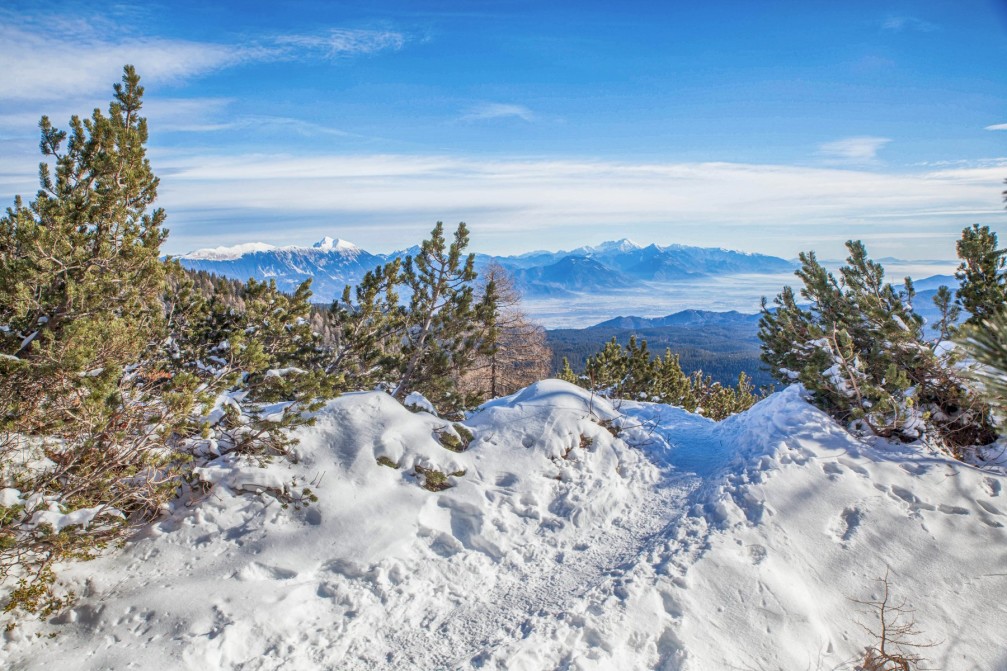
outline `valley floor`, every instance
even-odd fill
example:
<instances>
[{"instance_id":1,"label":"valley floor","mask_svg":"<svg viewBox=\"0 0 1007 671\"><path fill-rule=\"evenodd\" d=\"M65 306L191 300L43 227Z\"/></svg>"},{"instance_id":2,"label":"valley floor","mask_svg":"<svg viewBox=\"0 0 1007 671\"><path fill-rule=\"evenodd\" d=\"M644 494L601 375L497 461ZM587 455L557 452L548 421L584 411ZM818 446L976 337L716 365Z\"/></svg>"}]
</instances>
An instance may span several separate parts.
<instances>
[{"instance_id":1,"label":"valley floor","mask_svg":"<svg viewBox=\"0 0 1007 671\"><path fill-rule=\"evenodd\" d=\"M277 461L265 468L228 456L200 468L199 477L215 485L207 497L181 500L171 515L117 553L63 570L66 583L81 596L74 608L50 622L24 621L1 642L0 663L11 669L583 669L851 669L876 630L876 615L863 603L879 596L878 578L887 572L894 597L914 609L928 666L945 670L1007 670L1007 480L1000 469L971 467L916 446L855 439L802 400L798 386L779 392L742 414L718 424L669 406L605 401L560 381L546 381L482 407L465 422L476 438L461 454L446 450L438 436L455 429L433 415L409 412L383 393L352 394L334 400L302 434L295 463ZM264 491L282 485L311 489L319 501L285 508ZM430 492L415 467L448 473L449 490Z\"/></svg>"}]
</instances>

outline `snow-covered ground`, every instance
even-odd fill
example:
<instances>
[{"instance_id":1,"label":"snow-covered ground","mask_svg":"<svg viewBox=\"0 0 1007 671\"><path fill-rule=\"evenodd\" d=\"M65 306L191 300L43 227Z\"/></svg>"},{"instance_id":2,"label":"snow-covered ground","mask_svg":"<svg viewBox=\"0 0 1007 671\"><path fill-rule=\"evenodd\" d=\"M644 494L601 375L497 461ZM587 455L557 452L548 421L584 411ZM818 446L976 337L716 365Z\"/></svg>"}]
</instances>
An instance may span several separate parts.
<instances>
[{"instance_id":1,"label":"snow-covered ground","mask_svg":"<svg viewBox=\"0 0 1007 671\"><path fill-rule=\"evenodd\" d=\"M332 402L300 436L296 462L276 461L264 469L224 456L198 472L215 486L203 498L181 501L173 514L119 552L62 570L63 579L81 595L74 608L48 623L25 620L2 640L0 666L13 669L717 669L850 669L871 638L857 622L874 625L871 610L857 602L875 598L886 570L894 596L914 609L930 668L1007 670L1007 477L910 446L855 439L802 400L797 386L776 394L744 413L718 424L669 406L608 402L552 379L484 406L464 423L474 438L465 452L448 451L446 433L465 441L465 432L425 412L411 413L384 393L349 394ZM247 493L283 485L297 493L308 487L318 501L284 507L267 493ZM428 491L438 478L433 471L445 474L446 490Z\"/></svg>"}]
</instances>

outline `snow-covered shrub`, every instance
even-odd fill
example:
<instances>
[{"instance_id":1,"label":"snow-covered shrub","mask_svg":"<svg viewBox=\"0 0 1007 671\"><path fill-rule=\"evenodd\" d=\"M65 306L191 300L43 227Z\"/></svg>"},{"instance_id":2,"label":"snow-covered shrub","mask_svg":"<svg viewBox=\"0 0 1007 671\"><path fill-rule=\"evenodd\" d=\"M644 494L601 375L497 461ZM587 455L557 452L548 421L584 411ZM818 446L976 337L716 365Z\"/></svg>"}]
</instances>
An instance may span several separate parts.
<instances>
[{"instance_id":1,"label":"snow-covered shrub","mask_svg":"<svg viewBox=\"0 0 1007 671\"><path fill-rule=\"evenodd\" d=\"M425 467L418 464L414 466L414 473L422 478L422 487L432 492L443 491L452 487L448 477L461 477L465 475L467 471L461 470L449 473L443 472L431 467Z\"/></svg>"},{"instance_id":2,"label":"snow-covered shrub","mask_svg":"<svg viewBox=\"0 0 1007 671\"><path fill-rule=\"evenodd\" d=\"M449 428L446 427L437 433L437 437L440 443L447 449L456 452L462 452L466 450L472 441L474 437L471 431L459 423L455 423Z\"/></svg>"},{"instance_id":3,"label":"snow-covered shrub","mask_svg":"<svg viewBox=\"0 0 1007 671\"><path fill-rule=\"evenodd\" d=\"M993 438L989 415L946 353L938 355L924 337L923 320L912 311L913 287L909 279L900 290L885 282L883 266L869 259L863 243L847 242L850 254L837 279L818 262L813 252L800 254L802 266L796 273L804 283L801 295L808 303L807 308L799 305L792 289L786 286L771 307L764 301L759 335L762 342L762 358L781 382L802 382L817 404L838 419L853 426L865 427L877 435L912 440L930 436L955 452L964 446L988 442Z\"/></svg>"},{"instance_id":4,"label":"snow-covered shrub","mask_svg":"<svg viewBox=\"0 0 1007 671\"><path fill-rule=\"evenodd\" d=\"M197 380L201 406L194 409L192 430L211 431L219 452L238 451L247 454L266 457L285 453L289 445L288 429L311 422L309 414L342 389L343 377L325 372L328 354L310 323L310 281L303 282L292 295L280 292L273 282L262 283L251 280L244 284L218 283L209 295L175 286L171 299L182 302L185 295L194 294L183 306L168 347L173 375Z\"/></svg>"}]
</instances>

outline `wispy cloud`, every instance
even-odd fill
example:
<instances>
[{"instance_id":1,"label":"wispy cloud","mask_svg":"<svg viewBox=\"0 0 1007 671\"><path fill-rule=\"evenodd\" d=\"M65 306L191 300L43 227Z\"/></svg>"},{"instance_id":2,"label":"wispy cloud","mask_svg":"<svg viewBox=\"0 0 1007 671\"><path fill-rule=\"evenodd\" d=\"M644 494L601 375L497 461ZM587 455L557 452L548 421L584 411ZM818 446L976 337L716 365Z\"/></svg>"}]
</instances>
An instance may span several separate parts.
<instances>
[{"instance_id":1,"label":"wispy cloud","mask_svg":"<svg viewBox=\"0 0 1007 671\"><path fill-rule=\"evenodd\" d=\"M996 124L990 125L985 127L985 130L996 131L1007 130L1007 123Z\"/></svg>"},{"instance_id":2,"label":"wispy cloud","mask_svg":"<svg viewBox=\"0 0 1007 671\"><path fill-rule=\"evenodd\" d=\"M23 30L10 25L0 24L0 60L4 65L0 70L0 89L7 100L56 100L68 97L91 95L107 88L108 82L117 80L124 63L134 64L146 80L153 82L171 82L206 73L251 59L262 58L264 54L261 48L150 38L133 38L112 42L95 35L90 35L80 27L81 39L59 41L51 40L47 34Z\"/></svg>"},{"instance_id":3,"label":"wispy cloud","mask_svg":"<svg viewBox=\"0 0 1007 671\"><path fill-rule=\"evenodd\" d=\"M888 138L869 136L854 136L825 143L819 146L819 153L829 161L854 164L868 164L876 162L878 152L892 140Z\"/></svg>"},{"instance_id":4,"label":"wispy cloud","mask_svg":"<svg viewBox=\"0 0 1007 671\"><path fill-rule=\"evenodd\" d=\"M52 40L49 30L39 29L37 17L18 17L8 12L0 12L0 88L6 101L58 100L92 95L107 88L108 82L118 80L123 63L133 64L148 83L174 83L244 63L342 58L402 48L408 40L403 33L395 31L333 28L324 33L261 38L237 44L192 41L133 35L110 39L110 31L100 29L107 23L101 18L60 19L62 39Z\"/></svg>"},{"instance_id":5,"label":"wispy cloud","mask_svg":"<svg viewBox=\"0 0 1007 671\"><path fill-rule=\"evenodd\" d=\"M940 28L937 24L912 16L890 16L885 19L882 24L882 29L897 32L909 31L922 32L934 32Z\"/></svg>"},{"instance_id":6,"label":"wispy cloud","mask_svg":"<svg viewBox=\"0 0 1007 671\"><path fill-rule=\"evenodd\" d=\"M797 253L809 231L838 231L847 238L871 234L942 231L952 241L963 224L982 216L1003 217L998 196L1005 164L983 168L894 174L863 170L727 163L630 163L566 160L476 160L447 156L374 155L366 156L316 156L272 155L204 156L154 155L154 169L168 171L161 183L161 203L171 215L174 229L169 252L256 239L279 243L296 241L297 230L314 230L322 223L360 244L379 250L407 244L434 220L465 221L501 248L528 249L528 236L534 231L536 245L568 245L592 231L618 230L644 240L718 246L728 230L735 246L745 249L767 246L765 231L773 231L777 253ZM940 256L948 250L934 247L915 250L918 257Z\"/></svg>"},{"instance_id":7,"label":"wispy cloud","mask_svg":"<svg viewBox=\"0 0 1007 671\"><path fill-rule=\"evenodd\" d=\"M407 41L403 33L389 30L349 29L335 28L322 34L314 35L285 35L276 39L276 43L283 46L291 46L310 51L318 51L329 57L337 57L370 54L386 50L400 50Z\"/></svg>"},{"instance_id":8,"label":"wispy cloud","mask_svg":"<svg viewBox=\"0 0 1007 671\"><path fill-rule=\"evenodd\" d=\"M605 239L613 230L642 241L720 246L729 238L731 247L790 256L812 244L823 255L843 256L842 240L873 236L872 254L912 258L943 258L949 255L963 225L976 221L995 224L1004 216L999 196L1007 160L991 161L989 165L918 170L902 174L845 168L729 163L642 163L571 160L477 160L453 156L249 154L226 156L154 150L150 160L161 179L159 204L167 210L172 234L164 251L177 254L196 248L259 240L276 244L307 243L322 232L341 236L374 251L390 251L420 240L434 220L469 222L479 249L490 251L526 251L532 247L572 248L588 238ZM0 202L10 202L14 193L31 194L36 186L35 163L0 154Z\"/></svg>"},{"instance_id":9,"label":"wispy cloud","mask_svg":"<svg viewBox=\"0 0 1007 671\"><path fill-rule=\"evenodd\" d=\"M461 117L461 121L478 121L505 118L517 118L527 122L533 121L534 115L530 109L522 105L499 103L480 103L469 108Z\"/></svg>"}]
</instances>

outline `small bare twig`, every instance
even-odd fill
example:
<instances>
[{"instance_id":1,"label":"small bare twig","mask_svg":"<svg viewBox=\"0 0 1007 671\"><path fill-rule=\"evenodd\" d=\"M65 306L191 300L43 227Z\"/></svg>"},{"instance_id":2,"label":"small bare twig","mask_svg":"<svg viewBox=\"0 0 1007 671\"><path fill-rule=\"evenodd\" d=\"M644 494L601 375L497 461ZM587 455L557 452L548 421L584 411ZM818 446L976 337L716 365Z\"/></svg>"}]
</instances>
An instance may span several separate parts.
<instances>
[{"instance_id":1,"label":"small bare twig","mask_svg":"<svg viewBox=\"0 0 1007 671\"><path fill-rule=\"evenodd\" d=\"M886 566L885 576L876 580L882 585L882 598L869 600L851 599L856 603L866 606L877 617L877 621L872 627L858 621L858 624L877 642L866 648L863 660L857 668L858 671L922 671L920 664L926 661L923 657L911 650L936 647L939 643L919 640L922 633L916 623L914 610L907 607L905 598L896 603L892 598L889 579L889 570Z\"/></svg>"}]
</instances>

